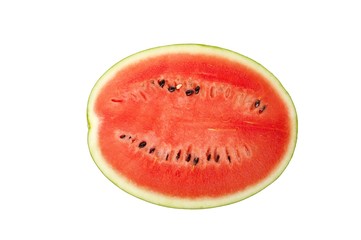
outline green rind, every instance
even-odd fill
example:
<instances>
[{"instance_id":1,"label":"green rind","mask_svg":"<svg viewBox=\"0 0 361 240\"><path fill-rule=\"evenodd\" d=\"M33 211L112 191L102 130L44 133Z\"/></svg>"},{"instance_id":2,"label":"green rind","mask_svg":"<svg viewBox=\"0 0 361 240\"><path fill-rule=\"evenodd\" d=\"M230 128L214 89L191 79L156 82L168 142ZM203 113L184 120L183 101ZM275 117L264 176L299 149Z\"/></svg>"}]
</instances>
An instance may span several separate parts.
<instances>
[{"instance_id":1,"label":"green rind","mask_svg":"<svg viewBox=\"0 0 361 240\"><path fill-rule=\"evenodd\" d=\"M218 207L236 203L252 196L266 188L280 177L290 163L294 153L298 136L298 118L296 109L291 97L278 79L267 69L255 60L233 51L220 47L201 44L176 44L172 45L163 46L147 49L131 55L119 61L106 71L98 80L92 89L88 100L87 111L88 136L87 138L90 154L96 165L106 178L108 178L111 182L124 191L138 198L151 203L162 206L181 209L198 209ZM212 204L207 205L197 204L197 201L204 202L204 199L198 200L191 200L194 204L182 206L178 204L164 204L164 202L155 199L158 198L173 198L157 193L153 193L146 189L142 189L142 191L150 192L150 194L154 194L154 199L149 199L136 194L131 190L135 189L126 189L114 179L112 179L106 171L100 167L92 150L91 145L91 137L92 123L90 115L90 104L94 91L98 86L102 79L114 70L122 66L122 63L129 59L147 52L156 51L157 49L161 49L181 47L198 47L213 49L224 51L226 55L231 53L240 57L246 60L250 63L253 63L253 67L256 66L264 73L268 74L270 78L266 79L271 79L279 86L276 88L286 94L282 97L287 97L286 102L292 105L287 107L293 115L294 119L294 137L292 142L290 143L292 150L283 160L284 164L282 168L278 170L274 176L265 184L264 184L255 191L247 195L222 204L217 204L217 199L212 199ZM141 189L141 187L135 185L132 187Z\"/></svg>"}]
</instances>

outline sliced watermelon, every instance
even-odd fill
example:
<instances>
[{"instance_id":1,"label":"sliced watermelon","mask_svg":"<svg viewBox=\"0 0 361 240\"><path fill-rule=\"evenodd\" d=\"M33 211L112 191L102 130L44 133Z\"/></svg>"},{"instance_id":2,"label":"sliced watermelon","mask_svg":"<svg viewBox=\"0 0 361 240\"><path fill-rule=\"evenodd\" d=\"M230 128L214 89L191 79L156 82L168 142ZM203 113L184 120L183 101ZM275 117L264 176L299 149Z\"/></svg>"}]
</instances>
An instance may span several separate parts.
<instances>
[{"instance_id":1,"label":"sliced watermelon","mask_svg":"<svg viewBox=\"0 0 361 240\"><path fill-rule=\"evenodd\" d=\"M91 154L95 162L104 175L123 190L137 197L156 204L178 208L206 208L229 204L242 200L258 192L270 184L281 174L288 164L295 149L297 134L297 117L295 108L289 95L275 76L258 63L240 54L221 48L203 45L185 44L160 47L140 52L124 59L113 66L99 79L90 94L87 111L89 131L88 142Z\"/></svg>"}]
</instances>

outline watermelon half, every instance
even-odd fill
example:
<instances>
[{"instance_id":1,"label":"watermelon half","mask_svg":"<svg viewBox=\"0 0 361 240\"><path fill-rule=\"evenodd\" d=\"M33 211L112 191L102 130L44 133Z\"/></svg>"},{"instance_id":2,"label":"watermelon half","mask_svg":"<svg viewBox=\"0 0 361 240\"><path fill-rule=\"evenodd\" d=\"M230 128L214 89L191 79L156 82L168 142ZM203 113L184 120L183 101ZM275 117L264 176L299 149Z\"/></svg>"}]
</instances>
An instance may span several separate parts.
<instances>
[{"instance_id":1,"label":"watermelon half","mask_svg":"<svg viewBox=\"0 0 361 240\"><path fill-rule=\"evenodd\" d=\"M137 197L156 204L178 208L209 208L237 202L259 192L279 177L288 164L295 149L297 134L297 117L294 105L289 95L275 76L262 66L249 58L232 51L217 47L194 44L181 44L154 48L137 53L122 60L109 69L97 82L90 95L87 108L88 128L88 143L91 154L96 164L106 177L123 190Z\"/></svg>"}]
</instances>

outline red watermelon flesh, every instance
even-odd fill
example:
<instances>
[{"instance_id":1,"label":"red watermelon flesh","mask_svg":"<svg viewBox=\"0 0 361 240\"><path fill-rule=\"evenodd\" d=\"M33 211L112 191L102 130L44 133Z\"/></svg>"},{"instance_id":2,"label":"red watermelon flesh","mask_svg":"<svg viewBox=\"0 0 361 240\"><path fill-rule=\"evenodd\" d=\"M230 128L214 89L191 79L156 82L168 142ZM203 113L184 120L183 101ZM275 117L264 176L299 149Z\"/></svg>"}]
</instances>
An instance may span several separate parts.
<instances>
[{"instance_id":1,"label":"red watermelon flesh","mask_svg":"<svg viewBox=\"0 0 361 240\"><path fill-rule=\"evenodd\" d=\"M121 188L136 196L157 204L173 207L186 208L202 208L218 206L238 201L258 192L276 179L287 165L291 157L296 143L297 125L296 112L290 97L275 77L259 64L239 54L223 49L201 45L173 45L147 50L131 56L119 62L101 77L91 93L88 106L89 136L88 140L91 153L98 166L108 178Z\"/></svg>"}]
</instances>

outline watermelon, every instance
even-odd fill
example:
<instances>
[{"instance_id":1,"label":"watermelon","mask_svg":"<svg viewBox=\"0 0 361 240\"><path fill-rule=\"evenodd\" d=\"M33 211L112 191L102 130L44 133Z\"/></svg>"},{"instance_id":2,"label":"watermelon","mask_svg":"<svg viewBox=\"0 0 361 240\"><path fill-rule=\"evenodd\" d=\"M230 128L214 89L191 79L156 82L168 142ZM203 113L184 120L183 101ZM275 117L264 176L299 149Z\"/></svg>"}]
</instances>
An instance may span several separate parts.
<instances>
[{"instance_id":1,"label":"watermelon","mask_svg":"<svg viewBox=\"0 0 361 240\"><path fill-rule=\"evenodd\" d=\"M137 53L122 60L109 69L97 82L91 92L87 108L88 130L88 143L91 155L96 164L106 177L121 189L139 198L159 205L177 208L207 208L225 205L242 200L260 191L277 179L287 166L292 156L296 145L297 131L297 114L290 96L273 74L256 62L238 53L218 47L194 44L180 44L154 48Z\"/></svg>"}]
</instances>

